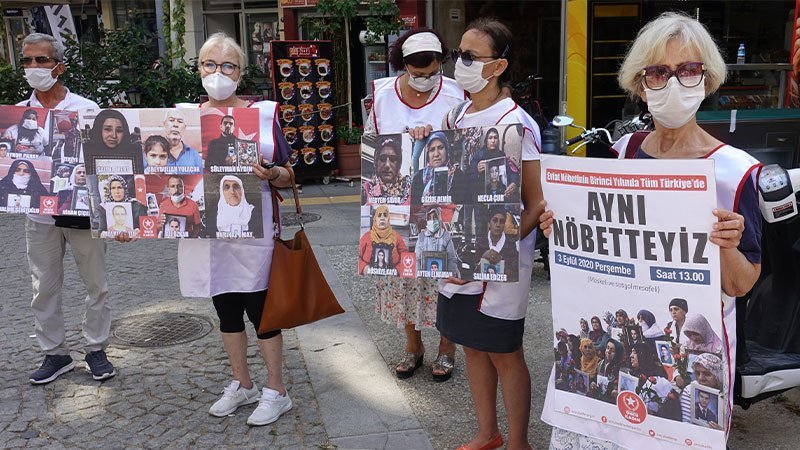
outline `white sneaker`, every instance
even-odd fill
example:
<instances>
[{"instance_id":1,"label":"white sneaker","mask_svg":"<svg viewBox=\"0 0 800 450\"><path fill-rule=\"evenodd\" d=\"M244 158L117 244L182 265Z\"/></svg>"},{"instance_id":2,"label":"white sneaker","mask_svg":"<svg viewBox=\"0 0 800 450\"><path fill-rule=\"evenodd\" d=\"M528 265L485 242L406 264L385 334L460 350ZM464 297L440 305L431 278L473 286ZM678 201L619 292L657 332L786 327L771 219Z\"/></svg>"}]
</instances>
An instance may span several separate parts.
<instances>
[{"instance_id":1,"label":"white sneaker","mask_svg":"<svg viewBox=\"0 0 800 450\"><path fill-rule=\"evenodd\" d=\"M277 391L264 387L262 392L258 407L254 411L247 420L247 424L257 426L270 424L278 420L282 414L291 410L293 406L292 402L287 393L282 396Z\"/></svg>"},{"instance_id":2,"label":"white sneaker","mask_svg":"<svg viewBox=\"0 0 800 450\"><path fill-rule=\"evenodd\" d=\"M234 380L225 388L222 397L211 406L209 413L217 417L223 417L234 412L238 407L259 401L260 393L259 389L255 383L250 389L241 388L239 381Z\"/></svg>"}]
</instances>

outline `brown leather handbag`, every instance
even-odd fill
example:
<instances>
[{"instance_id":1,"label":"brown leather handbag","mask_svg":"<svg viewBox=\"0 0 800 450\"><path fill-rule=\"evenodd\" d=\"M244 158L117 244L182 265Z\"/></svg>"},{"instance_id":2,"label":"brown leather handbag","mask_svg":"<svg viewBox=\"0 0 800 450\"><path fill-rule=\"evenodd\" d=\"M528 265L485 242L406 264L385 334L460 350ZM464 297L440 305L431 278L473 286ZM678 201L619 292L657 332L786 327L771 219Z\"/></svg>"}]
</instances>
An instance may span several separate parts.
<instances>
[{"instance_id":1,"label":"brown leather handbag","mask_svg":"<svg viewBox=\"0 0 800 450\"><path fill-rule=\"evenodd\" d=\"M274 233L274 249L268 287L258 332L263 333L273 330L291 328L310 323L344 312L323 275L304 230L297 188L292 174L292 185L297 213L301 229L295 233L293 240L280 240L281 230L279 218L278 199L276 190L272 188Z\"/></svg>"}]
</instances>

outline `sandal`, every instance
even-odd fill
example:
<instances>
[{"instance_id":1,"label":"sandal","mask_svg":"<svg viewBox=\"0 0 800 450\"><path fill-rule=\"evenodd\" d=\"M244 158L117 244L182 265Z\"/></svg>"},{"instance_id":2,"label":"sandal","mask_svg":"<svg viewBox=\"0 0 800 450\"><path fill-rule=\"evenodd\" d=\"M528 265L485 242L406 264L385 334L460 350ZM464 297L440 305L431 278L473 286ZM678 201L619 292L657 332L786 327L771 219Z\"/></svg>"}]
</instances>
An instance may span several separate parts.
<instances>
[{"instance_id":1,"label":"sandal","mask_svg":"<svg viewBox=\"0 0 800 450\"><path fill-rule=\"evenodd\" d=\"M504 441L502 435L497 435L488 442L485 445L474 450L492 450L500 448L504 445ZM456 450L472 450L466 443L460 447Z\"/></svg>"},{"instance_id":2,"label":"sandal","mask_svg":"<svg viewBox=\"0 0 800 450\"><path fill-rule=\"evenodd\" d=\"M418 368L422 365L424 353L416 356L413 352L407 352L401 362L397 364L395 371L398 379L405 379L411 377Z\"/></svg>"},{"instance_id":3,"label":"sandal","mask_svg":"<svg viewBox=\"0 0 800 450\"><path fill-rule=\"evenodd\" d=\"M454 357L449 355L440 354L436 359L432 365L432 372L433 380L437 382L443 382L448 380L451 378L454 367ZM441 373L434 373L439 372Z\"/></svg>"}]
</instances>

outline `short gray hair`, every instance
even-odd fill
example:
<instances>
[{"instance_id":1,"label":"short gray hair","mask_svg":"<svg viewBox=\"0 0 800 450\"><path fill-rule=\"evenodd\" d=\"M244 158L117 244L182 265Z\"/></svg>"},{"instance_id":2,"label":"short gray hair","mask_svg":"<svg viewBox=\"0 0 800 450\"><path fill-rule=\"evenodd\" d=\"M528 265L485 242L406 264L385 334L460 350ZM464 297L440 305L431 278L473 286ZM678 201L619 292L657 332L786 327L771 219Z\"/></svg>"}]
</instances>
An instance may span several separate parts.
<instances>
[{"instance_id":1,"label":"short gray hair","mask_svg":"<svg viewBox=\"0 0 800 450\"><path fill-rule=\"evenodd\" d=\"M237 62L241 71L244 71L247 63L245 53L239 44L231 37L224 32L219 31L209 36L198 52L198 65L202 65L205 56L212 48L217 47L224 53L231 51L235 53L238 61ZM222 61L217 61L217 63L222 63Z\"/></svg>"},{"instance_id":2,"label":"short gray hair","mask_svg":"<svg viewBox=\"0 0 800 450\"><path fill-rule=\"evenodd\" d=\"M45 41L51 45L52 53L52 58L62 62L64 61L65 47L60 41L51 35L40 33L31 33L25 37L22 43L23 50L26 45L37 44Z\"/></svg>"},{"instance_id":3,"label":"short gray hair","mask_svg":"<svg viewBox=\"0 0 800 450\"><path fill-rule=\"evenodd\" d=\"M641 72L644 68L658 63L665 58L667 44L673 39L678 38L683 45L682 49L692 49L698 52L706 70L705 77L706 95L715 92L725 80L727 75L727 68L717 45L704 25L683 13L665 12L642 28L630 48L620 68L618 76L618 84L633 98L639 97L642 90L641 77Z\"/></svg>"}]
</instances>

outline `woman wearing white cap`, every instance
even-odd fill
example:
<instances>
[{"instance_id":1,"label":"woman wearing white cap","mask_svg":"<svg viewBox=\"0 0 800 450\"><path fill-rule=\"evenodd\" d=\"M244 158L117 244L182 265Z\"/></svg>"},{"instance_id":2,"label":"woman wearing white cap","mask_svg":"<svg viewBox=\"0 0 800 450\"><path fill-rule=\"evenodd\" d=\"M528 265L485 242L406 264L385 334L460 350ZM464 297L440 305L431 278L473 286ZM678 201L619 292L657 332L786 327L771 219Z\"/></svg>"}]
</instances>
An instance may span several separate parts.
<instances>
[{"instance_id":1,"label":"woman wearing white cap","mask_svg":"<svg viewBox=\"0 0 800 450\"><path fill-rule=\"evenodd\" d=\"M408 31L396 41L390 50L389 61L394 70L405 72L398 76L373 81L373 107L365 124L366 133L377 134L402 133L411 128L430 123L438 123L447 111L465 100L464 92L452 79L442 76L441 69L447 51L438 32L425 28ZM405 329L407 339L403 358L396 367L396 375L401 379L410 377L422 363L424 348L421 336L421 329L435 327L437 294L435 281L392 278L379 278L376 283L377 293L377 310L383 321L394 324ZM451 377L454 365L455 344L441 337L437 357L432 366L432 374L435 381L446 381ZM375 178L367 182L370 192L391 191L396 187L383 185L386 181L376 174ZM388 160L382 163L401 165L401 160L395 155L384 154ZM377 170L382 161L375 161ZM395 157L395 161L389 161L391 156Z\"/></svg>"}]
</instances>

